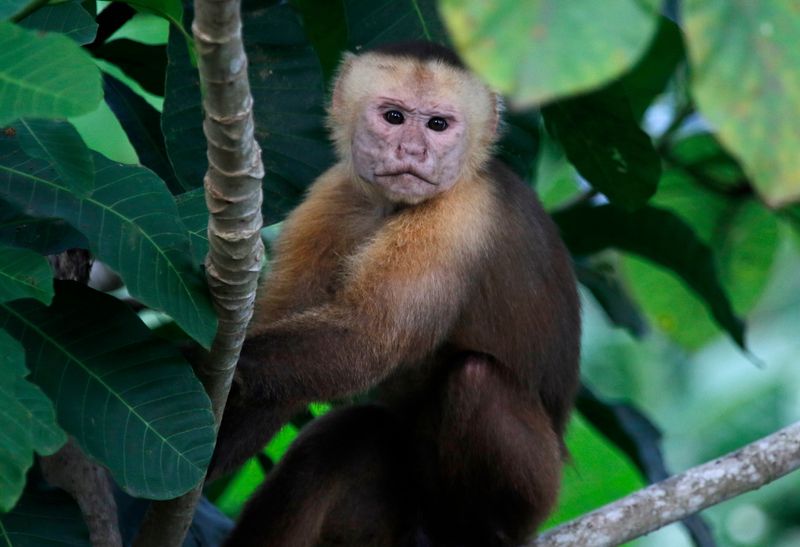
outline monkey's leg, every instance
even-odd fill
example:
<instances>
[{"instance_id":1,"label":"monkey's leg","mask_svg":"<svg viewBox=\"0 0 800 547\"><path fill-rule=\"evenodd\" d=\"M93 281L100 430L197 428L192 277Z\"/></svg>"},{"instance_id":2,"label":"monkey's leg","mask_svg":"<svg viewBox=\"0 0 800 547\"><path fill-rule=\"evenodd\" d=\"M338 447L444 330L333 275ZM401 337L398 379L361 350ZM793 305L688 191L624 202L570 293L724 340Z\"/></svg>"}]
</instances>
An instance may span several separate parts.
<instances>
[{"instance_id":1,"label":"monkey's leg","mask_svg":"<svg viewBox=\"0 0 800 547\"><path fill-rule=\"evenodd\" d=\"M438 430L438 491L432 496L437 506L426 510L426 519L436 545L481 546L515 546L524 540L547 516L556 500L562 462L559 442L540 403L509 380L503 377L501 368L485 356L471 355L451 373L444 386L440 409L441 419Z\"/></svg>"},{"instance_id":2,"label":"monkey's leg","mask_svg":"<svg viewBox=\"0 0 800 547\"><path fill-rule=\"evenodd\" d=\"M225 545L229 547L309 547L321 545L372 547L405 547L411 544L417 521L415 478L412 473L410 439L407 427L386 409L375 405L365 405L336 410L312 422L301 434L246 507L235 529Z\"/></svg>"}]
</instances>

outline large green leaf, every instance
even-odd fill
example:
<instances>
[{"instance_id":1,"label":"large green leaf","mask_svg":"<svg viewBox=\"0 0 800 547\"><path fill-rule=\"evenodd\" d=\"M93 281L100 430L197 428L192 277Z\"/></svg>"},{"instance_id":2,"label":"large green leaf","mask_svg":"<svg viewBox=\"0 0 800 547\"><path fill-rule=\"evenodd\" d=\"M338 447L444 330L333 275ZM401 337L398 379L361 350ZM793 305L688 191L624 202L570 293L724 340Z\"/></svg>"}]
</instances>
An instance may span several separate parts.
<instances>
[{"instance_id":1,"label":"large green leaf","mask_svg":"<svg viewBox=\"0 0 800 547\"><path fill-rule=\"evenodd\" d=\"M747 0L687 0L684 4L688 52L692 68L692 89L701 111L715 127L721 140L741 161L761 196L772 206L779 206L800 198L800 138L794 113L800 112L800 30L800 19L794 2L754 2Z\"/></svg>"},{"instance_id":2,"label":"large green leaf","mask_svg":"<svg viewBox=\"0 0 800 547\"><path fill-rule=\"evenodd\" d=\"M30 3L30 0L2 0L0 3L0 20L6 19L19 13Z\"/></svg>"},{"instance_id":3,"label":"large green leaf","mask_svg":"<svg viewBox=\"0 0 800 547\"><path fill-rule=\"evenodd\" d=\"M121 275L131 294L149 306L167 312L191 336L208 348L216 332L216 319L201 273L192 263L188 233L180 220L174 201L162 182L150 171L141 167L115 163L97 154L94 159L97 168L95 189L90 195L80 196L45 162L25 156L13 141L0 139L0 196L39 216L63 218L86 235L94 254Z\"/></svg>"},{"instance_id":4,"label":"large green leaf","mask_svg":"<svg viewBox=\"0 0 800 547\"><path fill-rule=\"evenodd\" d=\"M249 72L256 124L256 136L262 148L262 157L266 171L264 182L264 211L267 223L274 222L300 201L305 189L333 160L324 125L324 85L321 67L313 48L308 42L297 14L287 5L276 5L265 9L261 2L249 2L244 7L244 39L249 59ZM171 161L184 187L189 189L201 186L206 167L205 141L202 132L202 116L199 84L196 71L189 62L185 44L171 31L169 47L169 66L162 124Z\"/></svg>"},{"instance_id":5,"label":"large green leaf","mask_svg":"<svg viewBox=\"0 0 800 547\"><path fill-rule=\"evenodd\" d=\"M29 487L17 505L10 513L0 515L0 543L5 547L91 547L88 530L78 506L69 494L59 489L37 490Z\"/></svg>"},{"instance_id":6,"label":"large green leaf","mask_svg":"<svg viewBox=\"0 0 800 547\"><path fill-rule=\"evenodd\" d=\"M22 347L4 331L0 329L0 462L0 512L8 511L15 505L25 485L25 474L33 463L33 451L46 456L52 454L67 440L66 434L55 423L55 412L51 402L36 386L24 379L29 372L24 365L25 356Z\"/></svg>"},{"instance_id":7,"label":"large green leaf","mask_svg":"<svg viewBox=\"0 0 800 547\"><path fill-rule=\"evenodd\" d=\"M194 55L193 49L194 47L193 37L187 31L183 24L183 6L181 0L115 0L134 6L139 12L151 12L163 18L171 23L171 27L182 34L186 46L192 51L192 55ZM263 5L263 3L258 4Z\"/></svg>"},{"instance_id":8,"label":"large green leaf","mask_svg":"<svg viewBox=\"0 0 800 547\"><path fill-rule=\"evenodd\" d=\"M72 40L63 35L53 34L43 35L0 20L0 125L21 117L62 117L73 116L89 112L96 108L102 97L99 71L89 56Z\"/></svg>"},{"instance_id":9,"label":"large green leaf","mask_svg":"<svg viewBox=\"0 0 800 547\"><path fill-rule=\"evenodd\" d=\"M342 54L347 45L348 33L344 4L344 0L290 0L290 4L297 10L301 17L307 38L314 48L319 58L326 82L331 80L334 76Z\"/></svg>"},{"instance_id":10,"label":"large green leaf","mask_svg":"<svg viewBox=\"0 0 800 547\"><path fill-rule=\"evenodd\" d=\"M184 39L171 27L167 50L168 57L167 76L161 122L167 153L179 183L185 192L203 186L203 179L207 168L206 143L202 128L203 114L201 103L199 75L196 67L192 66Z\"/></svg>"},{"instance_id":11,"label":"large green leaf","mask_svg":"<svg viewBox=\"0 0 800 547\"><path fill-rule=\"evenodd\" d=\"M0 324L25 346L33 379L55 403L59 422L89 454L108 467L119 484L134 496L161 499L172 498L185 492L202 480L213 449L215 434L210 402L191 368L172 346L155 338L129 307L114 298L71 282L58 282L54 303L49 309L31 299L0 305Z\"/></svg>"},{"instance_id":12,"label":"large green leaf","mask_svg":"<svg viewBox=\"0 0 800 547\"><path fill-rule=\"evenodd\" d=\"M448 39L437 10L436 2L432 0L409 0L400 2L392 0L344 0L349 33L348 42L350 48L355 51L380 44L413 40L424 40L442 43L446 43Z\"/></svg>"},{"instance_id":13,"label":"large green leaf","mask_svg":"<svg viewBox=\"0 0 800 547\"><path fill-rule=\"evenodd\" d=\"M516 103L530 105L589 90L622 74L644 53L657 27L658 2L654 0L618 0L611 2L599 2L592 0L572 0L566 3L555 0L500 0L493 2L478 0L441 0L441 11L456 46L467 62L494 87L510 96Z\"/></svg>"},{"instance_id":14,"label":"large green leaf","mask_svg":"<svg viewBox=\"0 0 800 547\"><path fill-rule=\"evenodd\" d=\"M496 155L525 181L531 181L534 174L535 164L540 148L540 126L541 118L537 110L524 110L507 113L503 118L503 125L502 132Z\"/></svg>"},{"instance_id":15,"label":"large green leaf","mask_svg":"<svg viewBox=\"0 0 800 547\"><path fill-rule=\"evenodd\" d=\"M64 34L74 40L79 44L89 44L94 40L98 26L93 17L77 2L72 1L43 6L20 21L20 25L28 29L47 32L56 32Z\"/></svg>"},{"instance_id":16,"label":"large green leaf","mask_svg":"<svg viewBox=\"0 0 800 547\"><path fill-rule=\"evenodd\" d=\"M575 274L581 285L587 288L611 321L616 325L626 329L635 337L641 337L647 330L647 325L637 302L632 299L629 293L620 281L615 268L611 265L600 261L596 264L588 264L586 260L579 260L574 263Z\"/></svg>"},{"instance_id":17,"label":"large green leaf","mask_svg":"<svg viewBox=\"0 0 800 547\"><path fill-rule=\"evenodd\" d=\"M640 119L647 108L658 95L663 92L677 68L685 58L685 52L681 30L676 23L666 17L662 16L655 36L648 49L644 55L628 73L621 79L621 83L631 104L631 108L636 119Z\"/></svg>"},{"instance_id":18,"label":"large green leaf","mask_svg":"<svg viewBox=\"0 0 800 547\"><path fill-rule=\"evenodd\" d=\"M714 258L720 281L730 298L734 309L738 314L745 315L751 310L768 283L779 241L778 222L774 215L758 202L750 198L751 190L740 168L710 134L696 134L677 141L667 154L669 163L652 204L672 211L691 227L699 238L714 250ZM663 272L642 261L626 258L623 263L630 287L650 319L677 341L689 349L699 348L719 333L719 329L703 311L703 303L683 285Z\"/></svg>"},{"instance_id":19,"label":"large green leaf","mask_svg":"<svg viewBox=\"0 0 800 547\"><path fill-rule=\"evenodd\" d=\"M85 237L71 226L61 219L52 219L28 216L20 212L18 209L0 198L0 244L31 249L42 255L57 254L69 248L88 248L88 243Z\"/></svg>"},{"instance_id":20,"label":"large green leaf","mask_svg":"<svg viewBox=\"0 0 800 547\"><path fill-rule=\"evenodd\" d=\"M28 250L4 246L0 245L0 302L6 302L21 298L34 298L46 304L50 303L53 295L52 282L52 271L46 260L39 254Z\"/></svg>"},{"instance_id":21,"label":"large green leaf","mask_svg":"<svg viewBox=\"0 0 800 547\"><path fill-rule=\"evenodd\" d=\"M174 25L178 27L182 27L183 8L180 0L118 0L128 4L138 9L143 9L154 13L168 20Z\"/></svg>"},{"instance_id":22,"label":"large green leaf","mask_svg":"<svg viewBox=\"0 0 800 547\"><path fill-rule=\"evenodd\" d=\"M151 45L128 39L114 39L92 50L95 56L116 66L128 77L136 82L146 91L158 96L164 96L166 69L167 63L166 48L164 44Z\"/></svg>"},{"instance_id":23,"label":"large green leaf","mask_svg":"<svg viewBox=\"0 0 800 547\"><path fill-rule=\"evenodd\" d=\"M719 273L724 286L728 289L735 311L744 314L752 309L769 281L780 238L778 221L774 214L760 203L749 198L752 190L739 165L723 151L717 140L707 134L698 134L683 139L675 144L670 154L673 164L663 177L662 186L654 199L654 204L671 209L693 227L701 239L714 249Z\"/></svg>"},{"instance_id":24,"label":"large green leaf","mask_svg":"<svg viewBox=\"0 0 800 547\"><path fill-rule=\"evenodd\" d=\"M179 184L168 158L160 123L160 113L139 95L122 82L108 74L103 73L103 81L106 101L115 114L136 151L141 164L152 170L165 182L172 192L179 193L184 190Z\"/></svg>"},{"instance_id":25,"label":"large green leaf","mask_svg":"<svg viewBox=\"0 0 800 547\"><path fill-rule=\"evenodd\" d=\"M655 193L661 171L661 161L648 135L640 128L620 85L615 85L603 90L578 97L556 102L545 108L543 112L549 132L559 140L568 158L582 176L613 203L627 210L632 210L642 206Z\"/></svg>"},{"instance_id":26,"label":"large green leaf","mask_svg":"<svg viewBox=\"0 0 800 547\"><path fill-rule=\"evenodd\" d=\"M634 466L619 449L607 441L580 416L575 413L568 428L566 440L571 456L570 465L565 466L558 506L543 526L544 529L579 516L621 497L642 487L644 482Z\"/></svg>"},{"instance_id":27,"label":"large green leaf","mask_svg":"<svg viewBox=\"0 0 800 547\"><path fill-rule=\"evenodd\" d=\"M209 246L207 232L209 211L206 205L204 189L200 188L180 195L176 197L176 203L180 217L189 231L191 238L192 254L197 265L203 265L208 251Z\"/></svg>"},{"instance_id":28,"label":"large green leaf","mask_svg":"<svg viewBox=\"0 0 800 547\"><path fill-rule=\"evenodd\" d=\"M84 143L76 129L69 122L54 120L21 119L11 125L15 129L22 149L28 156L45 160L51 164L74 191L82 195L90 193L94 185L94 165L91 152Z\"/></svg>"},{"instance_id":29,"label":"large green leaf","mask_svg":"<svg viewBox=\"0 0 800 547\"><path fill-rule=\"evenodd\" d=\"M744 348L744 325L734 312L727 296L719 280L711 249L699 239L691 228L678 217L668 211L649 206L630 213L610 205L594 207L579 206L554 214L566 243L574 254L587 255L612 247L638 255L678 275L703 301L718 324L727 331L738 345Z\"/></svg>"}]
</instances>

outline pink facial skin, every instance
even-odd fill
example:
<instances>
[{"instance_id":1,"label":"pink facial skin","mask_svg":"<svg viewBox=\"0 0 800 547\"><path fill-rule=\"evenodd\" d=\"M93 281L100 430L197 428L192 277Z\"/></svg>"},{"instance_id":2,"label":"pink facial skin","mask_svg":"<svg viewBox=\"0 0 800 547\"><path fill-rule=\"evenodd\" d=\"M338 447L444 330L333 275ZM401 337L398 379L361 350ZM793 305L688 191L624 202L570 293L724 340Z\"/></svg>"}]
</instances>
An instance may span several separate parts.
<instances>
[{"instance_id":1,"label":"pink facial skin","mask_svg":"<svg viewBox=\"0 0 800 547\"><path fill-rule=\"evenodd\" d=\"M467 146L465 119L455 106L412 96L406 93L393 93L388 96L375 97L367 102L361 112L352 143L352 157L355 170L360 177L378 189L393 203L412 204L419 203L451 188L459 178ZM390 123L386 117L388 112L399 112L403 120L399 123ZM439 131L428 126L441 127L441 120L446 121L446 127ZM390 118L397 122L400 118L391 113ZM434 118L442 119L430 122Z\"/></svg>"}]
</instances>

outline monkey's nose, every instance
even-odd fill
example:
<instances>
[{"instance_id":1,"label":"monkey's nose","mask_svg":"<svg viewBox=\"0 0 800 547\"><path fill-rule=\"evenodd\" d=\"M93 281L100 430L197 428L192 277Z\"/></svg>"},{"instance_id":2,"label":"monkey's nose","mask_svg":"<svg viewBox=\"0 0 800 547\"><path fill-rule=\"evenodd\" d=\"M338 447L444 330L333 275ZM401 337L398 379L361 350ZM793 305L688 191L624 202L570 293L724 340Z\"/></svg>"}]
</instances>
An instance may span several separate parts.
<instances>
[{"instance_id":1,"label":"monkey's nose","mask_svg":"<svg viewBox=\"0 0 800 547\"><path fill-rule=\"evenodd\" d=\"M407 142L401 142L398 147L398 151L401 157L409 156L423 162L427 156L427 148L424 144L406 141Z\"/></svg>"}]
</instances>

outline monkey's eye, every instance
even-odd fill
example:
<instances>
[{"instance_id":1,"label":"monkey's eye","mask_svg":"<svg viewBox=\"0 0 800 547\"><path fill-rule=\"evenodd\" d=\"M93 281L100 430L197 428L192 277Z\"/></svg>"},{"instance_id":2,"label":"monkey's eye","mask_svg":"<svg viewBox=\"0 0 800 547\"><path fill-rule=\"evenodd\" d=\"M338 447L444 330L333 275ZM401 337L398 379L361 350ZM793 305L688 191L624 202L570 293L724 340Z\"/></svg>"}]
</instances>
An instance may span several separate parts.
<instances>
[{"instance_id":1,"label":"monkey's eye","mask_svg":"<svg viewBox=\"0 0 800 547\"><path fill-rule=\"evenodd\" d=\"M404 123L404 117L402 113L396 110L390 110L385 113L383 117L389 123L394 125L398 125Z\"/></svg>"},{"instance_id":2,"label":"monkey's eye","mask_svg":"<svg viewBox=\"0 0 800 547\"><path fill-rule=\"evenodd\" d=\"M439 132L444 131L448 127L448 123L444 118L438 117L433 117L428 120L427 127L432 130Z\"/></svg>"}]
</instances>

